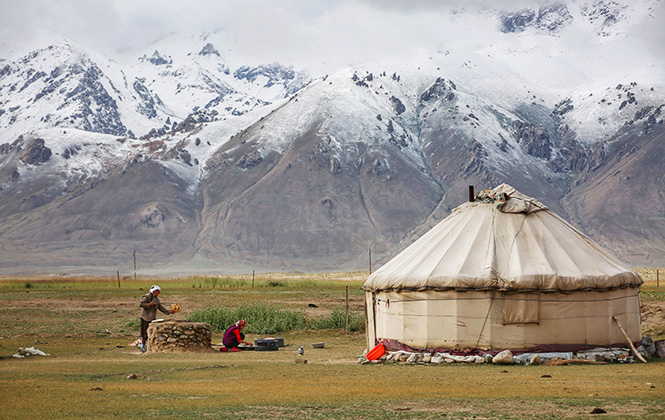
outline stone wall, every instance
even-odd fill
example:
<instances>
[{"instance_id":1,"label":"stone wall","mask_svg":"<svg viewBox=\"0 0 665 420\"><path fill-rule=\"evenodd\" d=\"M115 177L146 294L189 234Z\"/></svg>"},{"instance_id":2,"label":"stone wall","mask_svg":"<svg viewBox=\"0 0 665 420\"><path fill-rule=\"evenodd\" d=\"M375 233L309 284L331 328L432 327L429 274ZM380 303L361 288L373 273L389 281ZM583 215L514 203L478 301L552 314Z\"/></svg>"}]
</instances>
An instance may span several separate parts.
<instances>
[{"instance_id":1,"label":"stone wall","mask_svg":"<svg viewBox=\"0 0 665 420\"><path fill-rule=\"evenodd\" d=\"M151 322L148 328L148 352L176 352L199 351L212 351L211 346L211 328L209 324L205 323L168 320L170 321Z\"/></svg>"}]
</instances>

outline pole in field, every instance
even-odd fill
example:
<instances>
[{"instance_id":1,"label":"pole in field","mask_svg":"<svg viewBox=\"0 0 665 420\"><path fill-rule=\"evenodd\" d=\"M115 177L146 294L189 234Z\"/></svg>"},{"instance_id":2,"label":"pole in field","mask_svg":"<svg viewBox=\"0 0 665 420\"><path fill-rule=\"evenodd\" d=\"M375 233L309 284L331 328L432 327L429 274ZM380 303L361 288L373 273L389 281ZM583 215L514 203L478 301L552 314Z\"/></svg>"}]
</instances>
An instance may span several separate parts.
<instances>
[{"instance_id":1,"label":"pole in field","mask_svg":"<svg viewBox=\"0 0 665 420\"><path fill-rule=\"evenodd\" d=\"M254 287L255 281L255 270L253 270L252 279L252 287Z\"/></svg>"},{"instance_id":2,"label":"pole in field","mask_svg":"<svg viewBox=\"0 0 665 420\"><path fill-rule=\"evenodd\" d=\"M348 334L349 314L349 288L348 284L345 288L346 292L346 322L345 333Z\"/></svg>"},{"instance_id":3,"label":"pole in field","mask_svg":"<svg viewBox=\"0 0 665 420\"><path fill-rule=\"evenodd\" d=\"M659 287L659 271L657 268L657 287Z\"/></svg>"},{"instance_id":4,"label":"pole in field","mask_svg":"<svg viewBox=\"0 0 665 420\"><path fill-rule=\"evenodd\" d=\"M117 276L118 288L120 288L120 281L119 270L117 270Z\"/></svg>"},{"instance_id":5,"label":"pole in field","mask_svg":"<svg viewBox=\"0 0 665 420\"><path fill-rule=\"evenodd\" d=\"M136 250L133 250L133 255L134 271L134 280L136 280Z\"/></svg>"},{"instance_id":6,"label":"pole in field","mask_svg":"<svg viewBox=\"0 0 665 420\"><path fill-rule=\"evenodd\" d=\"M372 261L371 252L371 248L369 248L369 273L371 276L372 272Z\"/></svg>"}]
</instances>

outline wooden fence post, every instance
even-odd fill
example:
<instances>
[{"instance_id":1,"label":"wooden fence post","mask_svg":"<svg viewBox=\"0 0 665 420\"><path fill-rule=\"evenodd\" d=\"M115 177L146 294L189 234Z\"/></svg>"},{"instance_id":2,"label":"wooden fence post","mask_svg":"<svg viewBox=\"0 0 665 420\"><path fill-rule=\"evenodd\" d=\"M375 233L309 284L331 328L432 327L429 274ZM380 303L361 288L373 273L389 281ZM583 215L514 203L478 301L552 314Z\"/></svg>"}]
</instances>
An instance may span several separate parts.
<instances>
[{"instance_id":1,"label":"wooden fence post","mask_svg":"<svg viewBox=\"0 0 665 420\"><path fill-rule=\"evenodd\" d=\"M117 270L117 276L118 288L120 288L120 281L119 270Z\"/></svg>"},{"instance_id":2,"label":"wooden fence post","mask_svg":"<svg viewBox=\"0 0 665 420\"><path fill-rule=\"evenodd\" d=\"M348 285L345 287L346 291L346 324L345 333L348 334L349 314L349 287Z\"/></svg>"}]
</instances>

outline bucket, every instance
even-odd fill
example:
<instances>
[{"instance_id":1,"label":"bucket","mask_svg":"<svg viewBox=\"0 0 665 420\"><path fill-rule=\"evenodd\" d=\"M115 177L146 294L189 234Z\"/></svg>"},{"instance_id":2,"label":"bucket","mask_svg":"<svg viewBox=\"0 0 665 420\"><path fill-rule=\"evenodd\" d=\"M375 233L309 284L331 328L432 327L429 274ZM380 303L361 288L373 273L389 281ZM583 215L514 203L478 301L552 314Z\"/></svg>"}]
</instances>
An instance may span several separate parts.
<instances>
[{"instance_id":1,"label":"bucket","mask_svg":"<svg viewBox=\"0 0 665 420\"><path fill-rule=\"evenodd\" d=\"M371 361L376 360L383 356L385 353L385 348L383 344L384 343L379 343L379 344L369 351L365 357L369 360Z\"/></svg>"}]
</instances>

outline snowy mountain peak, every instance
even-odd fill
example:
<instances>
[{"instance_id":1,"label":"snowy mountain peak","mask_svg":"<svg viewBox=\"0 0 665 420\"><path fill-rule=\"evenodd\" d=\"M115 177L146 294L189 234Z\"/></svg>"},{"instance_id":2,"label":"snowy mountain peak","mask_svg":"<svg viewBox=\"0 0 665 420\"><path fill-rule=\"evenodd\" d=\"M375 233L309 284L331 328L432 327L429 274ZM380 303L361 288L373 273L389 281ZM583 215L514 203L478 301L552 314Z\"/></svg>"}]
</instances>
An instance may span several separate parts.
<instances>
[{"instance_id":1,"label":"snowy mountain peak","mask_svg":"<svg viewBox=\"0 0 665 420\"><path fill-rule=\"evenodd\" d=\"M204 56L213 54L219 57L220 57L220 53L219 52L214 46L212 43L206 43L198 54Z\"/></svg>"},{"instance_id":2,"label":"snowy mountain peak","mask_svg":"<svg viewBox=\"0 0 665 420\"><path fill-rule=\"evenodd\" d=\"M288 97L299 90L307 83L309 78L308 74L294 71L292 66L284 66L278 63L265 64L254 67L247 66L243 66L237 69L233 74L234 78L241 80L245 80L251 84L255 83L259 84L263 88L270 88L276 85L283 85L284 93L284 97Z\"/></svg>"},{"instance_id":3,"label":"snowy mountain peak","mask_svg":"<svg viewBox=\"0 0 665 420\"><path fill-rule=\"evenodd\" d=\"M139 58L139 61L144 62L148 62L156 66L168 65L173 63L173 59L169 56L162 56L156 49L153 54L149 58L145 55Z\"/></svg>"},{"instance_id":4,"label":"snowy mountain peak","mask_svg":"<svg viewBox=\"0 0 665 420\"><path fill-rule=\"evenodd\" d=\"M620 35L625 32L627 26L637 24L649 18L662 0L639 0L635 1L615 0L596 0L588 2L556 2L539 4L515 10L504 10L499 13L499 30L504 33L519 33L530 29L540 33L558 35L576 21L579 25L588 25L597 36L604 37Z\"/></svg>"},{"instance_id":5,"label":"snowy mountain peak","mask_svg":"<svg viewBox=\"0 0 665 420\"><path fill-rule=\"evenodd\" d=\"M62 126L117 135L125 135L129 132L122 119L119 103L124 98L119 89L121 85L104 74L102 67L84 51L76 48L69 44L55 44L43 49L33 51L20 59L6 65L0 75L0 98L4 98L1 107L7 110L0 118L0 125L5 129L2 138L15 137L32 129L45 126L55 127Z\"/></svg>"},{"instance_id":6,"label":"snowy mountain peak","mask_svg":"<svg viewBox=\"0 0 665 420\"><path fill-rule=\"evenodd\" d=\"M504 33L509 33L522 32L528 28L532 28L538 31L553 34L557 34L573 21L573 17L564 3L553 3L540 6L537 10L535 9L527 8L512 12L503 12L500 16L500 30Z\"/></svg>"},{"instance_id":7,"label":"snowy mountain peak","mask_svg":"<svg viewBox=\"0 0 665 420\"><path fill-rule=\"evenodd\" d=\"M66 127L121 136L141 136L147 133L163 133L173 128L164 124L169 117L182 122L190 115L195 115L195 121L209 122L243 114L253 109L288 97L310 82L310 78L307 74L276 63L252 67L243 65L233 73L211 42L204 44L198 53L175 58L156 49L150 56L144 53L135 64L122 64L68 42L60 42L33 51L15 60L4 60L0 66L0 143L13 141L20 135L39 128Z\"/></svg>"},{"instance_id":8,"label":"snowy mountain peak","mask_svg":"<svg viewBox=\"0 0 665 420\"><path fill-rule=\"evenodd\" d=\"M662 0L645 0L629 2L613 0L598 0L596 1L582 4L579 11L582 18L590 24L598 36L607 37L619 35L626 30L627 26L633 25L646 18L649 19L653 11Z\"/></svg>"}]
</instances>

